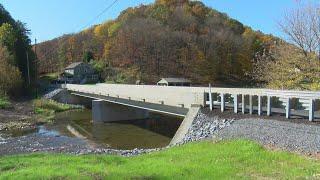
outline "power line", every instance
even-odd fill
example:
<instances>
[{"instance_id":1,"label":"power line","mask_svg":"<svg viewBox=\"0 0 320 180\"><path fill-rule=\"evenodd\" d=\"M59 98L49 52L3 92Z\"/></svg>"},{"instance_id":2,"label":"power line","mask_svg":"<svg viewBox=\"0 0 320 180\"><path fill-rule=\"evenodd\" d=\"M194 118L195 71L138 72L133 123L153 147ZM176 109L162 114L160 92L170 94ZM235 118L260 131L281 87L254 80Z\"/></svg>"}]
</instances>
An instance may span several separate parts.
<instances>
[{"instance_id":1,"label":"power line","mask_svg":"<svg viewBox=\"0 0 320 180\"><path fill-rule=\"evenodd\" d=\"M90 25L96 21L96 19L100 18L103 14L109 10L112 6L116 4L119 0L115 0L108 6L100 13L90 21L88 22L90 23L88 23L80 29L80 30L85 28Z\"/></svg>"},{"instance_id":2,"label":"power line","mask_svg":"<svg viewBox=\"0 0 320 180\"><path fill-rule=\"evenodd\" d=\"M114 0L111 4L104 9L103 10L103 11L96 16L88 23L80 29L79 30L85 29L87 27L96 21L96 19L100 18L100 17L115 5L119 0ZM45 57L50 54L54 52L59 46L55 47L57 48L50 49L52 50L48 52L43 55ZM62 42L61 43L63 46L66 43L67 39L66 39Z\"/></svg>"}]
</instances>

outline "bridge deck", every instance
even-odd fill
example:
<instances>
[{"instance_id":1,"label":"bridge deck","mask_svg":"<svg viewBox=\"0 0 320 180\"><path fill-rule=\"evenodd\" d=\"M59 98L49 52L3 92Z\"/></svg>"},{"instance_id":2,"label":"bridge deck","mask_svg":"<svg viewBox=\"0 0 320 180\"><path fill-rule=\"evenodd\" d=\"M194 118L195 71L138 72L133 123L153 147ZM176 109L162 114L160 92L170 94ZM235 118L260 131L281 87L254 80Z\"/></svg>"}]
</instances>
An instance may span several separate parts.
<instances>
[{"instance_id":1,"label":"bridge deck","mask_svg":"<svg viewBox=\"0 0 320 180\"><path fill-rule=\"evenodd\" d=\"M157 104L146 102L133 100L107 96L93 94L80 92L72 92L71 94L78 96L90 98L118 104L132 107L149 110L155 112L157 112L167 114L184 117L187 114L188 110L187 108L178 107L174 106L165 105L161 104Z\"/></svg>"}]
</instances>

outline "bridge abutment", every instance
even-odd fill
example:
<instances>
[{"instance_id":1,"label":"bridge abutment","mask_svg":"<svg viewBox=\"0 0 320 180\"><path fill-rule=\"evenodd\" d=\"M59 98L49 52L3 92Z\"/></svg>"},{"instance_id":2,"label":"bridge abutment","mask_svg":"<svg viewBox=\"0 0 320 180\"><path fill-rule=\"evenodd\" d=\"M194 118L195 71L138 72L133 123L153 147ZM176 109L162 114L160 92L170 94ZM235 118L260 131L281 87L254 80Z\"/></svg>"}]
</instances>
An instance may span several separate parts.
<instances>
[{"instance_id":1,"label":"bridge abutment","mask_svg":"<svg viewBox=\"0 0 320 180\"><path fill-rule=\"evenodd\" d=\"M184 138L188 132L190 128L191 127L194 120L199 112L201 108L201 105L193 104L190 108L187 114L181 124L171 141L170 144L171 145L173 145L182 142Z\"/></svg>"},{"instance_id":2,"label":"bridge abutment","mask_svg":"<svg viewBox=\"0 0 320 180\"><path fill-rule=\"evenodd\" d=\"M132 107L111 103L101 100L93 100L92 103L92 115L93 121L94 123L109 122L113 122L127 120L141 119L145 119L149 117L149 111L147 110Z\"/></svg>"},{"instance_id":3,"label":"bridge abutment","mask_svg":"<svg viewBox=\"0 0 320 180\"><path fill-rule=\"evenodd\" d=\"M59 93L52 97L52 100L54 100L58 102L66 104L81 105L85 106L87 108L91 108L92 103L90 98L87 98L74 95L67 90L65 89Z\"/></svg>"}]
</instances>

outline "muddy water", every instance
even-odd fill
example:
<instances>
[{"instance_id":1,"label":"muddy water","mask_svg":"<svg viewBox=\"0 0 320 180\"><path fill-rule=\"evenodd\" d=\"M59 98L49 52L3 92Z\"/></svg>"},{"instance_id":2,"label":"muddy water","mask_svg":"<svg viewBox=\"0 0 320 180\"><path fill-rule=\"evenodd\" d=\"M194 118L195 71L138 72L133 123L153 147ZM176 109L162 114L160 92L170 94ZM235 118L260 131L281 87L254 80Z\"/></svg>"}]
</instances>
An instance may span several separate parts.
<instances>
[{"instance_id":1,"label":"muddy water","mask_svg":"<svg viewBox=\"0 0 320 180\"><path fill-rule=\"evenodd\" d=\"M16 132L12 133L12 136L19 136L31 133L35 133L48 136L65 136L82 139L91 145L96 147L111 148L122 149L145 148L150 148L163 147L169 144L171 140L182 121L182 119L177 117L151 113L149 119L124 121L113 123L105 123L93 124L91 117L92 115L90 110L82 110L80 111L70 111L57 114L53 123L40 126L38 128L35 132Z\"/></svg>"}]
</instances>

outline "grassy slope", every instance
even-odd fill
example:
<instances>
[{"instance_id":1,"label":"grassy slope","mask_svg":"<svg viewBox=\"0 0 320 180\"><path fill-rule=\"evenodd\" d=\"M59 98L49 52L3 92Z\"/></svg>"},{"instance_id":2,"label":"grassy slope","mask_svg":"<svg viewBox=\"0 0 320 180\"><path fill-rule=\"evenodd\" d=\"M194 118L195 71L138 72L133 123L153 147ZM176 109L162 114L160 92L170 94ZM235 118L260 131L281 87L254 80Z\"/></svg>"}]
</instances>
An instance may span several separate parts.
<instances>
[{"instance_id":1,"label":"grassy slope","mask_svg":"<svg viewBox=\"0 0 320 180\"><path fill-rule=\"evenodd\" d=\"M42 109L51 110L55 112L61 112L69 110L74 109L74 107L70 105L56 102L56 101L45 99L37 99L33 101L33 103L36 109Z\"/></svg>"},{"instance_id":2,"label":"grassy slope","mask_svg":"<svg viewBox=\"0 0 320 180\"><path fill-rule=\"evenodd\" d=\"M214 144L210 142L193 143L180 147L176 147L165 151L134 157L127 158L123 157L106 155L85 155L79 156L58 154L37 154L8 156L0 158L0 179L22 179L29 178L33 179L44 178L63 178L84 179L97 178L120 179L136 178L169 179L204 179L221 178L254 179L266 177L289 179L303 177L313 177L320 173L320 162L296 155L284 152L275 152L266 150L255 143L242 140L236 140Z\"/></svg>"},{"instance_id":3,"label":"grassy slope","mask_svg":"<svg viewBox=\"0 0 320 180\"><path fill-rule=\"evenodd\" d=\"M80 107L73 106L66 104L59 103L55 101L46 99L37 99L33 101L35 115L36 114L39 116L43 116L39 119L41 119L45 122L49 121L54 118L55 113L67 111L73 109L79 109Z\"/></svg>"},{"instance_id":4,"label":"grassy slope","mask_svg":"<svg viewBox=\"0 0 320 180\"><path fill-rule=\"evenodd\" d=\"M57 80L59 76L59 72L55 72L57 73L51 73L45 74L40 76L40 80L46 81L51 82L49 81Z\"/></svg>"}]
</instances>

